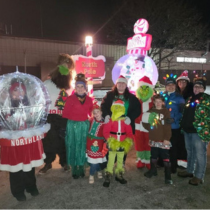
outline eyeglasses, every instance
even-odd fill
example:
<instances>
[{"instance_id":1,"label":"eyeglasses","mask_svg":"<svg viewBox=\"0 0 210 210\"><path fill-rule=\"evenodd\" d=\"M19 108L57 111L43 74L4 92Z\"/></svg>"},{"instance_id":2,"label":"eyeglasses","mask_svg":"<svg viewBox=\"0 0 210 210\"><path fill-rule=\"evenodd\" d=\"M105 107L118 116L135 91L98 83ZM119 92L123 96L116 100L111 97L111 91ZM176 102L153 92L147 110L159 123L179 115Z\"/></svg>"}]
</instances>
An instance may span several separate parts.
<instances>
[{"instance_id":1,"label":"eyeglasses","mask_svg":"<svg viewBox=\"0 0 210 210\"><path fill-rule=\"evenodd\" d=\"M199 89L203 89L205 87L201 86L195 86L192 88Z\"/></svg>"}]
</instances>

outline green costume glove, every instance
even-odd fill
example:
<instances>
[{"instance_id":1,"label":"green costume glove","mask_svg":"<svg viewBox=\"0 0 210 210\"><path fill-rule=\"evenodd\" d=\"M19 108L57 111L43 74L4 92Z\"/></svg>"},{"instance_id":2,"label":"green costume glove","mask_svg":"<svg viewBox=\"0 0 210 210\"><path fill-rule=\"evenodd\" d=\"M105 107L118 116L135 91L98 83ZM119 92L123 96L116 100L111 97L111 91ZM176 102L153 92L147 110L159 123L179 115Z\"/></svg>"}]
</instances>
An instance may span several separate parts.
<instances>
[{"instance_id":1,"label":"green costume glove","mask_svg":"<svg viewBox=\"0 0 210 210\"><path fill-rule=\"evenodd\" d=\"M154 125L153 124L155 121L156 118L157 120L158 114L154 112L153 112L151 113L150 113L149 117L148 122L150 125Z\"/></svg>"}]
</instances>

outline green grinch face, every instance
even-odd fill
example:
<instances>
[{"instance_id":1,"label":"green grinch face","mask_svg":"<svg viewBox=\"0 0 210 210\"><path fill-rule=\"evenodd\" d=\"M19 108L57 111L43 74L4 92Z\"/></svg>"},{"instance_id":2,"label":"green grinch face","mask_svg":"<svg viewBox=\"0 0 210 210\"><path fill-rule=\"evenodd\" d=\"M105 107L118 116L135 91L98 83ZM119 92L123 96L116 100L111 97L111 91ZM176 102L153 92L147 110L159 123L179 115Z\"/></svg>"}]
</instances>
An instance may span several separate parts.
<instances>
[{"instance_id":1,"label":"green grinch face","mask_svg":"<svg viewBox=\"0 0 210 210\"><path fill-rule=\"evenodd\" d=\"M151 87L144 85L142 86L141 86L137 89L136 94L139 99L140 99L144 102L148 100L148 99L152 97L153 93L153 89Z\"/></svg>"},{"instance_id":2,"label":"green grinch face","mask_svg":"<svg viewBox=\"0 0 210 210\"><path fill-rule=\"evenodd\" d=\"M125 114L125 107L120 105L112 105L111 108L112 114L111 119L114 121L118 120L121 116Z\"/></svg>"}]
</instances>

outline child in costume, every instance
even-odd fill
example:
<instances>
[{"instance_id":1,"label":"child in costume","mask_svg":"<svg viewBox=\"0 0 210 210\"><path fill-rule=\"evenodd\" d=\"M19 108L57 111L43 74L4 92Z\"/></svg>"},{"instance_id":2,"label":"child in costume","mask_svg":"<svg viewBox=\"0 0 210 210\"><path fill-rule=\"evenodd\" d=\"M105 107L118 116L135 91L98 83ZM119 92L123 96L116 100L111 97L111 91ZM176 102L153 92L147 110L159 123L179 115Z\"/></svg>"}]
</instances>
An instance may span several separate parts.
<instances>
[{"instance_id":1,"label":"child in costume","mask_svg":"<svg viewBox=\"0 0 210 210\"><path fill-rule=\"evenodd\" d=\"M46 86L50 96L52 103L50 108L48 117L47 121L51 124L51 128L47 134L47 135L43 140L43 145L46 156L45 162L45 166L41 169L40 168L39 174L44 174L52 168L52 163L55 159L57 153L60 159L59 162L66 172L71 168L66 164L65 134L67 119L62 118L62 113L67 97L71 95L74 89L71 87L72 75L72 71L74 68L74 62L69 54L60 54L58 58L58 65L54 71L50 75L50 79L46 80L44 83Z\"/></svg>"},{"instance_id":2,"label":"child in costume","mask_svg":"<svg viewBox=\"0 0 210 210\"><path fill-rule=\"evenodd\" d=\"M125 122L125 108L124 103L122 100L118 100L114 102L113 103L111 107L112 115L107 124L104 124L103 134L107 142L109 150L109 157L107 165L105 177L105 181L103 184L104 187L109 187L111 175L113 174L113 170L116 156L117 156L117 168L115 169L115 173L116 175L115 180L121 183L122 184L126 184L127 182L123 177L124 170L123 165L123 159L125 154L127 154L133 143L133 136L132 129L131 125L127 125Z\"/></svg>"},{"instance_id":3,"label":"child in costume","mask_svg":"<svg viewBox=\"0 0 210 210\"><path fill-rule=\"evenodd\" d=\"M135 144L136 154L137 158L136 163L137 168L142 168L146 166L148 170L149 168L150 170L150 156L149 135L147 130L146 130L142 124L143 117L146 112L150 109L152 108L153 104L152 99L154 86L152 84L151 80L146 76L145 76L140 79L138 84L138 88L136 92L136 95L139 100L141 104L141 113L139 117L135 119Z\"/></svg>"},{"instance_id":4,"label":"child in costume","mask_svg":"<svg viewBox=\"0 0 210 210\"><path fill-rule=\"evenodd\" d=\"M107 161L105 156L107 151L105 140L103 136L103 131L104 121L102 117L102 113L100 107L95 103L94 102L93 109L93 118L90 119L90 128L88 133L87 144L87 150L86 148L87 156L87 161L90 165L90 170L89 183L92 184L94 183L94 175L97 170L98 173L98 178L103 178L100 166L100 163L103 163Z\"/></svg>"},{"instance_id":5,"label":"child in costume","mask_svg":"<svg viewBox=\"0 0 210 210\"><path fill-rule=\"evenodd\" d=\"M80 73L76 75L75 82L75 93L67 98L65 106L63 112L63 117L68 119L67 123L65 140L67 156L67 164L72 166L72 175L74 179L78 179L80 177L85 177L84 169L84 165L86 160L86 144L88 132L90 124L88 118L91 114L93 108L93 104L92 100L86 93L87 88L86 87L87 83L85 79L85 75Z\"/></svg>"},{"instance_id":6,"label":"child in costume","mask_svg":"<svg viewBox=\"0 0 210 210\"><path fill-rule=\"evenodd\" d=\"M150 170L143 174L148 178L150 178L157 175L157 170L156 166L158 157L162 158L163 159L165 170L165 183L168 184L173 184L172 180L171 179L171 172L170 161L169 150L171 145L170 141L171 135L171 126L170 124L166 124L167 119L171 118L170 117L170 113L167 108L163 108L164 102L164 98L160 95L158 94L153 97L154 103L154 108L150 109L147 113L144 114L143 122L143 126L149 131L149 144L151 148L151 158L150 162L151 166Z\"/></svg>"}]
</instances>

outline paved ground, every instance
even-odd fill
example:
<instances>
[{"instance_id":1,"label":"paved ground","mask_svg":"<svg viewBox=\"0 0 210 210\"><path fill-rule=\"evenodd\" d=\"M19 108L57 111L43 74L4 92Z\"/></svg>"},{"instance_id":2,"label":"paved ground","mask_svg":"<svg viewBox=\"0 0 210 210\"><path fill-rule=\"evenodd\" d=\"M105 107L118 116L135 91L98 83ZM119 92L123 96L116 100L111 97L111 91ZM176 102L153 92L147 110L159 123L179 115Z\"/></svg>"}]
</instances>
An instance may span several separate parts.
<instances>
[{"instance_id":1,"label":"paved ground","mask_svg":"<svg viewBox=\"0 0 210 210\"><path fill-rule=\"evenodd\" d=\"M146 169L137 170L135 166L135 151L133 150L129 153L126 165L126 173L125 177L128 181L128 184L122 185L116 182L113 177L111 184L109 188L104 188L102 185L104 180L95 178L95 182L92 186L88 182L88 168L85 178L76 180L72 179L69 172L67 173L62 170L59 165L57 158L53 165L53 169L45 175L37 175L37 183L40 195L36 197L26 194L28 200L24 202L19 202L11 195L9 187L9 174L6 172L0 172L0 208L3 209L77 209L81 208L85 209L89 208L98 209L116 209L114 208L123 209L189 209L210 209L210 164L208 163L204 185L197 186L192 186L188 184L188 178L185 179L177 177L177 175L171 175L174 182L174 185L166 185L164 182L163 168L158 169L158 176L150 179L143 176ZM210 162L210 156L208 156L208 162ZM36 172L40 169L37 167Z\"/></svg>"}]
</instances>

